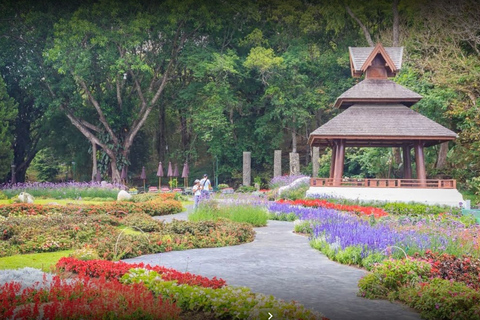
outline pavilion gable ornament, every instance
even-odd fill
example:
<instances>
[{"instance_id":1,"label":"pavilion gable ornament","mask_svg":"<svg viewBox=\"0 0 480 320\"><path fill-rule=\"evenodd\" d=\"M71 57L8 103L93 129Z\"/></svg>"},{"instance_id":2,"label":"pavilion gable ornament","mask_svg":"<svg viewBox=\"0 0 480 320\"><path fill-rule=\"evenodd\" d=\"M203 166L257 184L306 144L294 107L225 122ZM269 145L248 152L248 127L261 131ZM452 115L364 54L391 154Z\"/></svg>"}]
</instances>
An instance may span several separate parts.
<instances>
[{"instance_id":1,"label":"pavilion gable ornament","mask_svg":"<svg viewBox=\"0 0 480 320\"><path fill-rule=\"evenodd\" d=\"M403 47L384 47L379 43L374 47L349 47L350 57L350 61L352 76L358 78L367 73L367 79L369 69L376 68L380 70L386 70L386 75L380 78L395 77L401 68L402 63Z\"/></svg>"}]
</instances>

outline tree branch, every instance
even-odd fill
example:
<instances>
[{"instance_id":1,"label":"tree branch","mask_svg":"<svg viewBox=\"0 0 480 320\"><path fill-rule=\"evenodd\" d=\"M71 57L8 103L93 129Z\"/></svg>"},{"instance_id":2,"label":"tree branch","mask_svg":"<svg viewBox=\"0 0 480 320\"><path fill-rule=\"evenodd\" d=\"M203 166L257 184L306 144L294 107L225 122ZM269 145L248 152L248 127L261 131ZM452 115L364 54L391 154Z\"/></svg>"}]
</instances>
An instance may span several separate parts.
<instances>
[{"instance_id":1,"label":"tree branch","mask_svg":"<svg viewBox=\"0 0 480 320\"><path fill-rule=\"evenodd\" d=\"M118 146L119 142L113 131L110 127L108 123L98 102L93 96L88 88L86 84L83 80L79 79L79 82L82 87L87 95L90 101L96 110L99 115L99 119L107 131L110 135L115 144Z\"/></svg>"},{"instance_id":2,"label":"tree branch","mask_svg":"<svg viewBox=\"0 0 480 320\"><path fill-rule=\"evenodd\" d=\"M375 46L370 34L366 26L361 22L359 18L355 16L355 15L352 11L348 5L345 6L347 12L358 24L362 30L367 41L370 46L373 47Z\"/></svg>"}]
</instances>

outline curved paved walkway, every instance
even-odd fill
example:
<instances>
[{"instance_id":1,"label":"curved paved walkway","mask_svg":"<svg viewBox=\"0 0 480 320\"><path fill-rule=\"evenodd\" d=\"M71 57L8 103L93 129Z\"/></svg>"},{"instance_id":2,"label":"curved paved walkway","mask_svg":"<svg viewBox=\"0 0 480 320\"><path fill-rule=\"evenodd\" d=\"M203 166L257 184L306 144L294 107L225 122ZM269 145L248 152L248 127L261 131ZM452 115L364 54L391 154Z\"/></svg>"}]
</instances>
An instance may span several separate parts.
<instances>
[{"instance_id":1,"label":"curved paved walkway","mask_svg":"<svg viewBox=\"0 0 480 320\"><path fill-rule=\"evenodd\" d=\"M316 310L333 320L361 319L369 320L376 319L380 320L389 319L407 320L420 319L419 314L405 306L384 300L370 300L357 297L357 282L367 271L331 261L317 250L311 248L306 237L293 234L293 222L269 221L267 227L255 228L256 237L253 242L236 246L217 248L197 249L148 255L123 260L127 262L141 262L173 268L179 271L188 272L209 277L223 278L230 285L247 286L254 292L269 294L288 301L295 300L309 308ZM183 220L187 218L186 212L158 219L169 221L173 218Z\"/></svg>"}]
</instances>

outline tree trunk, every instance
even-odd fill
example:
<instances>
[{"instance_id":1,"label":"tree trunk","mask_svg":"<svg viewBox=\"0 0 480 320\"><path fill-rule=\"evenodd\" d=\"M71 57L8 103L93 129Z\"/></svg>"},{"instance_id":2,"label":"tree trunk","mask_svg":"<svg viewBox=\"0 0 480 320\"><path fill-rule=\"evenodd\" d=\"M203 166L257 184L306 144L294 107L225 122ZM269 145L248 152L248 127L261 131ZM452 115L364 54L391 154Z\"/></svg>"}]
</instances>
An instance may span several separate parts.
<instances>
[{"instance_id":1,"label":"tree trunk","mask_svg":"<svg viewBox=\"0 0 480 320\"><path fill-rule=\"evenodd\" d=\"M401 152L400 148L392 148L392 152L394 157L394 161L397 166L398 167L402 162Z\"/></svg>"},{"instance_id":2,"label":"tree trunk","mask_svg":"<svg viewBox=\"0 0 480 320\"><path fill-rule=\"evenodd\" d=\"M297 151L297 139L295 130L292 127L292 132L291 130L292 136L292 153L296 153Z\"/></svg>"},{"instance_id":3,"label":"tree trunk","mask_svg":"<svg viewBox=\"0 0 480 320\"><path fill-rule=\"evenodd\" d=\"M441 143L440 146L436 162L435 167L437 169L442 169L445 167L448 150L448 142L443 142L445 143Z\"/></svg>"},{"instance_id":4,"label":"tree trunk","mask_svg":"<svg viewBox=\"0 0 480 320\"><path fill-rule=\"evenodd\" d=\"M393 38L392 46L394 47L398 47L399 45L399 19L398 4L399 0L393 0L392 8L393 18L393 28L392 32Z\"/></svg>"},{"instance_id":5,"label":"tree trunk","mask_svg":"<svg viewBox=\"0 0 480 320\"><path fill-rule=\"evenodd\" d=\"M166 149L167 144L166 139L166 124L165 126L166 121L165 108L163 103L160 103L159 107L158 120L157 142L156 145L157 152L160 160L165 159Z\"/></svg>"},{"instance_id":6,"label":"tree trunk","mask_svg":"<svg viewBox=\"0 0 480 320\"><path fill-rule=\"evenodd\" d=\"M111 178L113 183L121 183L121 178L120 173L117 167L117 162L116 155L112 156L110 156L111 172Z\"/></svg>"},{"instance_id":7,"label":"tree trunk","mask_svg":"<svg viewBox=\"0 0 480 320\"><path fill-rule=\"evenodd\" d=\"M97 153L97 147L96 143L92 143L92 181L95 181L98 168L97 159L96 157Z\"/></svg>"}]
</instances>

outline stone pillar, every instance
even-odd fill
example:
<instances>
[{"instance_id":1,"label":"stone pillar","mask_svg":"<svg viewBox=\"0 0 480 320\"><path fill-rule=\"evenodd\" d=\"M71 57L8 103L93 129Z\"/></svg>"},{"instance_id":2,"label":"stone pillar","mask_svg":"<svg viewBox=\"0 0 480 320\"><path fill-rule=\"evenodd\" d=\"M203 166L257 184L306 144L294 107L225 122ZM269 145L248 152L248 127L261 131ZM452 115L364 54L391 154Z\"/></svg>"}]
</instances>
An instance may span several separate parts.
<instances>
[{"instance_id":1,"label":"stone pillar","mask_svg":"<svg viewBox=\"0 0 480 320\"><path fill-rule=\"evenodd\" d=\"M281 155L282 151L280 150L275 150L274 153L274 172L273 176L274 178L282 175L281 159Z\"/></svg>"},{"instance_id":2,"label":"stone pillar","mask_svg":"<svg viewBox=\"0 0 480 320\"><path fill-rule=\"evenodd\" d=\"M318 177L319 167L319 147L313 147L312 158L312 177L314 178Z\"/></svg>"},{"instance_id":3,"label":"stone pillar","mask_svg":"<svg viewBox=\"0 0 480 320\"><path fill-rule=\"evenodd\" d=\"M403 157L404 175L404 179L412 179L412 169L411 164L410 149L412 149L408 146L405 146L402 148L403 152Z\"/></svg>"},{"instance_id":4,"label":"stone pillar","mask_svg":"<svg viewBox=\"0 0 480 320\"><path fill-rule=\"evenodd\" d=\"M343 173L344 162L345 150L345 140L339 140L338 146L337 147L336 158L334 176L334 180L333 185L336 186L340 186L341 184Z\"/></svg>"},{"instance_id":5,"label":"stone pillar","mask_svg":"<svg viewBox=\"0 0 480 320\"><path fill-rule=\"evenodd\" d=\"M294 154L293 152L289 154L290 160L290 175L299 175L300 173L300 169L299 154L295 152Z\"/></svg>"},{"instance_id":6,"label":"stone pillar","mask_svg":"<svg viewBox=\"0 0 480 320\"><path fill-rule=\"evenodd\" d=\"M424 147L422 142L419 142L415 144L415 154L417 174L417 179L420 180L420 187L426 187L426 171L425 166L424 151Z\"/></svg>"},{"instance_id":7,"label":"stone pillar","mask_svg":"<svg viewBox=\"0 0 480 320\"><path fill-rule=\"evenodd\" d=\"M251 184L251 152L243 152L243 185L246 186L250 186Z\"/></svg>"}]
</instances>

